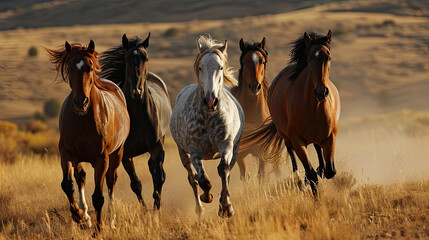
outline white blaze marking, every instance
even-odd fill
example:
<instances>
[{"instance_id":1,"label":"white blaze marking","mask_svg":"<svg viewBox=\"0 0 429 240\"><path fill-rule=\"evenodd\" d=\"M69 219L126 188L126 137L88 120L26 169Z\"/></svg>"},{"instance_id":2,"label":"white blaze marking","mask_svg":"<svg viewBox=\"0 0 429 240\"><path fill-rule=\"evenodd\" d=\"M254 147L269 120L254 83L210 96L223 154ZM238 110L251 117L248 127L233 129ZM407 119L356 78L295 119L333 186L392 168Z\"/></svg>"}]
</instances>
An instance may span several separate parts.
<instances>
[{"instance_id":1,"label":"white blaze marking","mask_svg":"<svg viewBox=\"0 0 429 240\"><path fill-rule=\"evenodd\" d=\"M137 55L138 55L138 54L137 50L134 50L134 54Z\"/></svg>"},{"instance_id":2,"label":"white blaze marking","mask_svg":"<svg viewBox=\"0 0 429 240\"><path fill-rule=\"evenodd\" d=\"M84 62L82 59L80 62L76 64L76 65L78 69L78 70L82 70L81 69L84 64Z\"/></svg>"},{"instance_id":3,"label":"white blaze marking","mask_svg":"<svg viewBox=\"0 0 429 240\"><path fill-rule=\"evenodd\" d=\"M317 52L316 50L315 56L318 57L319 57L320 53L320 50L318 50Z\"/></svg>"},{"instance_id":4,"label":"white blaze marking","mask_svg":"<svg viewBox=\"0 0 429 240\"><path fill-rule=\"evenodd\" d=\"M253 54L252 52L252 59L255 64L259 62L259 58L260 59L258 55L254 52Z\"/></svg>"}]
</instances>

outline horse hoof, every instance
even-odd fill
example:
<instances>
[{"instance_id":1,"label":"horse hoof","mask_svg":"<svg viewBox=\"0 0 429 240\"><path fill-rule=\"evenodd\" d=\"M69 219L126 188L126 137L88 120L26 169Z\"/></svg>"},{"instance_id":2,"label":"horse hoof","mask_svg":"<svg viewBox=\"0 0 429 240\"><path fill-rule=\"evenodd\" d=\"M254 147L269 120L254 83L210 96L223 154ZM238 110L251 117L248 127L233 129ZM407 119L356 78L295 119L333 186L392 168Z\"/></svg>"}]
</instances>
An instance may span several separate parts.
<instances>
[{"instance_id":1,"label":"horse hoof","mask_svg":"<svg viewBox=\"0 0 429 240\"><path fill-rule=\"evenodd\" d=\"M317 169L317 173L320 177L321 178L325 178L325 169L324 168L319 166Z\"/></svg>"},{"instance_id":2,"label":"horse hoof","mask_svg":"<svg viewBox=\"0 0 429 240\"><path fill-rule=\"evenodd\" d=\"M101 223L97 223L96 222L94 231L92 235L93 238L97 238L102 231L103 229L103 227Z\"/></svg>"},{"instance_id":3,"label":"horse hoof","mask_svg":"<svg viewBox=\"0 0 429 240\"><path fill-rule=\"evenodd\" d=\"M211 203L213 199L213 195L209 193L207 194L203 193L205 194L200 195L200 200L205 203Z\"/></svg>"},{"instance_id":4,"label":"horse hoof","mask_svg":"<svg viewBox=\"0 0 429 240\"><path fill-rule=\"evenodd\" d=\"M326 179L330 179L334 177L336 174L336 170L327 170L325 173L325 175Z\"/></svg>"},{"instance_id":5,"label":"horse hoof","mask_svg":"<svg viewBox=\"0 0 429 240\"><path fill-rule=\"evenodd\" d=\"M230 203L230 205L226 207L222 207L221 203L219 206L219 210L218 215L221 217L227 217L229 218L233 216L234 215L234 211L232 206Z\"/></svg>"}]
</instances>

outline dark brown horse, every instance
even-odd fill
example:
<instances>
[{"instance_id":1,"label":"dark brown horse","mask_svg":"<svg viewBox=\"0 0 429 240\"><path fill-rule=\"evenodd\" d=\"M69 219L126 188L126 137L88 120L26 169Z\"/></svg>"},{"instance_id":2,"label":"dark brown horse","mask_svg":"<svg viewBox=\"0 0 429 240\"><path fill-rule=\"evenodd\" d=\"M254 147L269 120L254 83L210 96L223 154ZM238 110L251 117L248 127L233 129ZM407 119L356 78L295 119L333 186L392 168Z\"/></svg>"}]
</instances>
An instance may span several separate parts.
<instances>
[{"instance_id":1,"label":"dark brown horse","mask_svg":"<svg viewBox=\"0 0 429 240\"><path fill-rule=\"evenodd\" d=\"M62 105L59 121L60 138L59 145L63 178L61 185L69 200L73 220L79 223L85 223L90 227L91 221L87 212L88 208L85 198L84 189L86 174L80 162L90 162L94 168L95 188L92 198L93 204L96 211L97 221L95 235L102 230L101 211L104 203L103 190L103 183L106 176L109 193L109 217L113 226L115 218L112 207L113 190L117 177L117 168L121 161L123 153L123 146L129 132L129 119L126 107L125 98L119 88L109 81L100 79L97 75L99 71L98 54L94 49L94 42L91 40L87 48L77 44L65 43L65 47L57 50L46 49L50 55L52 63L56 66L56 70L60 73L64 81L69 83L72 90ZM80 192L79 206L74 198L73 174L76 180Z\"/></svg>"},{"instance_id":2,"label":"dark brown horse","mask_svg":"<svg viewBox=\"0 0 429 240\"><path fill-rule=\"evenodd\" d=\"M152 175L154 188L153 194L154 202L154 208L159 210L161 198L162 188L165 178L165 173L163 167L165 154L164 145L164 139L169 127L169 123L172 111L169 97L166 85L160 77L148 71L148 62L149 58L146 50L149 45L149 39L150 35L143 41L137 38L129 41L124 33L122 40L122 45L104 52L101 57L102 71L101 75L106 78L111 80L119 85L124 93L126 98L131 124L130 134L125 143L124 152L123 165L129 176L131 181L131 188L137 196L139 201L145 206L142 196L142 184L136 173L133 161L133 157L149 152L151 156L148 162L149 168Z\"/></svg>"},{"instance_id":3,"label":"dark brown horse","mask_svg":"<svg viewBox=\"0 0 429 240\"><path fill-rule=\"evenodd\" d=\"M295 151L306 171L306 178L310 183L314 195L317 196L317 189L318 177L310 162L306 146L313 143L318 153L320 165L318 169L319 175L331 179L336 173L334 162L335 142L338 126L338 121L340 113L340 100L338 90L330 80L330 74L331 52L330 48L331 36L331 31L325 36L306 32L303 36L294 42L294 47L291 53L292 58L289 65L281 71L271 84L268 94L268 104L272 119L243 140L245 146L254 141L263 141L262 153L267 153L272 161L278 161L282 146L284 141L291 158L294 172L296 172L297 168L293 151Z\"/></svg>"},{"instance_id":4,"label":"dark brown horse","mask_svg":"<svg viewBox=\"0 0 429 240\"><path fill-rule=\"evenodd\" d=\"M256 42L252 44L245 42L241 38L239 45L242 52L240 58L239 82L237 87L234 87L231 91L234 96L240 103L243 109L245 116L245 126L243 136L249 134L251 130L261 125L270 115L266 100L268 88L268 84L265 75L268 53L265 47L266 40L264 36L261 42ZM255 145L252 148L239 153L237 158L237 162L240 169L240 176L242 180L246 180L246 156L251 155L259 158L259 166L258 175L263 178L265 165L260 154L260 145Z\"/></svg>"}]
</instances>

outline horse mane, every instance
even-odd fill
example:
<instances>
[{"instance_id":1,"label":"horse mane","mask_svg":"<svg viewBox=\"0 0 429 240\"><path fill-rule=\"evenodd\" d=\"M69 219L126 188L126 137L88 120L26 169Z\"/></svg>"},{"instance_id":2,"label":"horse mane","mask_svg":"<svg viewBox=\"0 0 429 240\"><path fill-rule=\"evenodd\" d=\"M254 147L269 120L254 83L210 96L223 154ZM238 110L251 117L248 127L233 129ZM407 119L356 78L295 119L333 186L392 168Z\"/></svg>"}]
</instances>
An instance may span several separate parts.
<instances>
[{"instance_id":1,"label":"horse mane","mask_svg":"<svg viewBox=\"0 0 429 240\"><path fill-rule=\"evenodd\" d=\"M265 59L265 63L264 68L266 68L266 65L268 61L268 52L260 47L260 43L256 42L254 42L253 45L247 44L246 43L246 47L243 50L240 56L240 65L238 83L238 87L241 87L242 81L243 76L242 78L243 65L242 60L246 53L250 51L258 51L262 54ZM264 75L264 78L262 83L263 87L263 91L265 99L268 95L268 83L266 79L266 75Z\"/></svg>"},{"instance_id":2,"label":"horse mane","mask_svg":"<svg viewBox=\"0 0 429 240\"><path fill-rule=\"evenodd\" d=\"M50 62L54 65L57 72L56 80L58 78L58 74L61 74L62 78L64 82L69 82L68 77L69 72L67 64L66 64L68 60L75 56L80 55L86 56L92 60L93 66L93 70L95 75L94 79L94 83L96 87L102 90L113 92L117 90L110 85L101 81L97 75L100 71L100 66L98 60L98 52L94 51L91 55L87 50L87 47L83 46L78 43L71 44L71 50L68 54L65 47L62 47L58 49L53 49L45 48L50 57Z\"/></svg>"},{"instance_id":3,"label":"horse mane","mask_svg":"<svg viewBox=\"0 0 429 240\"><path fill-rule=\"evenodd\" d=\"M121 88L125 80L126 66L126 61L125 56L127 51L121 44L116 47L111 48L101 54L100 58L101 70L100 77L107 79L115 83ZM137 45L143 41L138 37L136 37L130 40L129 39L129 43L130 48L139 46Z\"/></svg>"},{"instance_id":4,"label":"horse mane","mask_svg":"<svg viewBox=\"0 0 429 240\"><path fill-rule=\"evenodd\" d=\"M295 80L306 66L308 61L307 58L307 54L310 47L316 44L324 45L330 49L330 45L327 42L326 36L324 35L320 35L314 32L307 32L311 39L311 45L307 46L304 34L298 39L296 41L289 43L294 45L290 53L291 58L288 64L295 64L292 75L291 75L289 79L291 80Z\"/></svg>"},{"instance_id":5,"label":"horse mane","mask_svg":"<svg viewBox=\"0 0 429 240\"><path fill-rule=\"evenodd\" d=\"M232 87L238 86L238 82L234 75L235 72L231 66L229 66L227 52L223 53L218 49L224 45L211 38L211 36L206 36L202 35L197 39L197 43L200 44L201 53L198 53L194 65L194 70L198 77L199 68L199 64L203 56L208 53L216 53L221 59L224 63L223 72L224 84L230 88L234 88Z\"/></svg>"}]
</instances>

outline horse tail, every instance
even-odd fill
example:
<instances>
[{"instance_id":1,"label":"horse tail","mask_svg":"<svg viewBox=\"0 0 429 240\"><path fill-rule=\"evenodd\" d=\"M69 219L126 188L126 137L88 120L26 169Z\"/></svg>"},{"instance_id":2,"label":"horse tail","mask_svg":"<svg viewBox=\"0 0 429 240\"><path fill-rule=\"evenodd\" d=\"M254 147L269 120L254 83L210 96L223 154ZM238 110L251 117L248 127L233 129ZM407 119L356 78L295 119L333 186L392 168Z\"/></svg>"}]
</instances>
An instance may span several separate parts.
<instances>
[{"instance_id":1,"label":"horse tail","mask_svg":"<svg viewBox=\"0 0 429 240\"><path fill-rule=\"evenodd\" d=\"M282 156L281 156L284 146L284 139L280 136L276 127L270 116L268 117L261 126L242 138L240 144L240 152L253 148L256 146L261 146L260 154L263 160L273 164L273 171L277 170L279 166Z\"/></svg>"}]
</instances>

